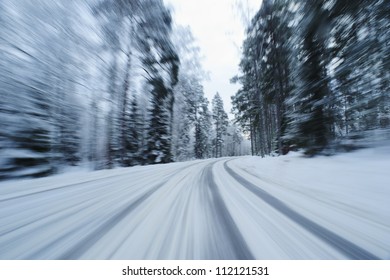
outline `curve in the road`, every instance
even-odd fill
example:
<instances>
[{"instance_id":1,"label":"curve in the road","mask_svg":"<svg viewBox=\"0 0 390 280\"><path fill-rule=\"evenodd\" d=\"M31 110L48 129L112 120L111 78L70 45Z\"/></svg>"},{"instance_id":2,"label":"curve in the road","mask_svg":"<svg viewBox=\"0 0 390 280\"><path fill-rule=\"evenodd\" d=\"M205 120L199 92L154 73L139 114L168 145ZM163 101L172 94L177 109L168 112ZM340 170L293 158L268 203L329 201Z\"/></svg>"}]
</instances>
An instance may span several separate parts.
<instances>
[{"instance_id":1,"label":"curve in the road","mask_svg":"<svg viewBox=\"0 0 390 280\"><path fill-rule=\"evenodd\" d=\"M237 181L244 187L260 198L265 202L310 232L347 256L352 259L361 260L377 260L379 258L366 250L362 248L331 231L325 228L300 214L275 197L270 194L259 187L253 184L238 174L231 168L227 165L228 160L224 164L225 170Z\"/></svg>"}]
</instances>

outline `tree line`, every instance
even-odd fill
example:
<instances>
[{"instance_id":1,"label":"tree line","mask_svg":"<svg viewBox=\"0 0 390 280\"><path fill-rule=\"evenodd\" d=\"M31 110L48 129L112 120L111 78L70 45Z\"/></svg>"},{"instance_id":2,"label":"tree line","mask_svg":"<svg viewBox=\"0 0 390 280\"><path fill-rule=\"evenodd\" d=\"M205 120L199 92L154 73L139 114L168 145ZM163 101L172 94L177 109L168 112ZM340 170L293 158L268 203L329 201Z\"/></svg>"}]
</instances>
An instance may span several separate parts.
<instances>
[{"instance_id":1,"label":"tree line","mask_svg":"<svg viewBox=\"0 0 390 280\"><path fill-rule=\"evenodd\" d=\"M5 0L0 3L0 180L16 178L45 176L59 172L68 166L85 166L95 169L162 163L199 158L240 154L241 133L238 127L229 122L220 96L216 95L212 102L212 110L204 92L202 83L206 75L200 65L200 51L188 28L175 26L170 11L161 0L135 0L41 1L37 4L33 1L22 0L18 1Z\"/></svg>"},{"instance_id":2,"label":"tree line","mask_svg":"<svg viewBox=\"0 0 390 280\"><path fill-rule=\"evenodd\" d=\"M233 78L232 82L241 83L241 89L232 97L233 109L237 121L250 136L253 155L285 154L290 148L302 148L308 156L321 153L330 154L342 150L351 150L363 145L375 137L389 141L390 122L390 53L389 49L390 35L390 5L388 1L350 1L334 0L309 1L265 0L248 27L240 66L241 74Z\"/></svg>"}]
</instances>

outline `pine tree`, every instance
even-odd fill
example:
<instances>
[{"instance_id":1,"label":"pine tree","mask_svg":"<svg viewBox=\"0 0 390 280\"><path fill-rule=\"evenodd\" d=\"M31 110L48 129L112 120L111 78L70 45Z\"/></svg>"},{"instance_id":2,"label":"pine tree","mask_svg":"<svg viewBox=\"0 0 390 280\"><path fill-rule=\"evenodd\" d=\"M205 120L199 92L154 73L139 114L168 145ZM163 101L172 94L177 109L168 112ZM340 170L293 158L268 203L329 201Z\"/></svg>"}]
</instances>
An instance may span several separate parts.
<instances>
[{"instance_id":1,"label":"pine tree","mask_svg":"<svg viewBox=\"0 0 390 280\"><path fill-rule=\"evenodd\" d=\"M367 131L389 127L389 67L386 40L389 36L388 26L389 18L386 13L390 6L384 1L331 1L327 0L314 2L302 1L268 0L263 2L262 6L251 22L243 46L243 55L240 65L243 75L232 79L232 82L240 82L243 86L232 99L233 109L236 119L250 135L252 154L266 155L278 150L280 155L288 151L290 145L303 148L308 155L333 152L345 137L354 138L370 137Z\"/></svg>"},{"instance_id":2,"label":"pine tree","mask_svg":"<svg viewBox=\"0 0 390 280\"><path fill-rule=\"evenodd\" d=\"M170 121L170 115L166 98L169 93L162 78L153 78L150 82L152 89L152 98L150 114L150 121L148 129L147 156L147 160L149 164L160 163L168 163L172 161L171 148Z\"/></svg>"},{"instance_id":3,"label":"pine tree","mask_svg":"<svg viewBox=\"0 0 390 280\"><path fill-rule=\"evenodd\" d=\"M175 111L174 120L175 122L173 134L175 138L174 145L174 154L176 159L181 160L187 160L191 158L200 158L207 157L204 145L208 145L204 139L204 128L200 122L203 113L204 93L202 82L206 76L200 63L201 60L199 47L197 45L189 27L184 27L178 26L174 31L175 46L181 59L177 86L175 88Z\"/></svg>"},{"instance_id":4,"label":"pine tree","mask_svg":"<svg viewBox=\"0 0 390 280\"><path fill-rule=\"evenodd\" d=\"M250 133L252 150L252 154L259 154L263 156L275 151L282 153L282 149L286 145L285 136L287 124L286 115L286 100L292 91L291 67L292 63L291 40L292 35L291 22L292 12L288 1L280 0L272 1L263 1L262 7L256 15L249 26L243 48L243 56L240 67L244 75L240 77L235 77L231 82L240 82L243 86L232 99L236 121L243 125L244 129Z\"/></svg>"},{"instance_id":5,"label":"pine tree","mask_svg":"<svg viewBox=\"0 0 390 280\"><path fill-rule=\"evenodd\" d=\"M299 70L300 85L296 89L296 96L294 100L300 100L295 105L298 109L298 114L292 124L293 130L293 141L305 149L307 154L312 155L322 151L329 144L332 139L332 132L331 126L333 117L327 105L330 99L330 92L328 84L327 71L326 67L328 60L326 45L326 32L329 27L329 16L328 12L324 6L326 1L318 1L314 3L305 3L304 8L307 19L302 27L303 40L301 57L302 61Z\"/></svg>"},{"instance_id":6,"label":"pine tree","mask_svg":"<svg viewBox=\"0 0 390 280\"><path fill-rule=\"evenodd\" d=\"M190 110L191 106L190 103L191 99L188 98L187 92L191 90L190 86L187 79L180 78L184 75L182 74L183 67L179 74L179 80L178 84L175 88L175 90L174 119L173 117L174 124L172 134L173 143L172 150L173 155L175 161L182 161L187 160L192 157L192 151L190 147L191 137L191 133L192 123Z\"/></svg>"},{"instance_id":7,"label":"pine tree","mask_svg":"<svg viewBox=\"0 0 390 280\"><path fill-rule=\"evenodd\" d=\"M164 6L161 0L154 0L149 3L148 11L145 15L145 18L139 24L139 28L137 32L139 46L143 53L142 64L147 76L148 84L150 88L151 98L150 121L148 129L148 134L149 138L145 152L145 156L149 163L167 163L173 161L172 150L172 135L173 115L174 93L173 88L178 83L179 60L178 56L170 39L172 21L170 13Z\"/></svg>"},{"instance_id":8,"label":"pine tree","mask_svg":"<svg viewBox=\"0 0 390 280\"><path fill-rule=\"evenodd\" d=\"M131 102L130 112L125 116L128 116L125 121L126 126L125 129L126 133L125 138L125 149L124 162L125 166L131 166L136 165L142 163L140 151L141 151L141 136L144 126L142 118L140 113L136 95L134 96Z\"/></svg>"},{"instance_id":9,"label":"pine tree","mask_svg":"<svg viewBox=\"0 0 390 280\"><path fill-rule=\"evenodd\" d=\"M210 137L212 128L211 119L211 114L208 108L209 101L204 97L200 99L199 106L197 110L197 117L195 121L195 136L194 151L196 159L202 159L206 158L211 157L210 149L211 143Z\"/></svg>"},{"instance_id":10,"label":"pine tree","mask_svg":"<svg viewBox=\"0 0 390 280\"><path fill-rule=\"evenodd\" d=\"M216 93L212 101L212 115L214 123L215 134L215 138L213 140L214 152L214 156L217 157L221 157L222 155L222 147L224 142L223 137L227 132L228 121L228 117L226 112L224 110L223 105L223 101L219 94L220 93Z\"/></svg>"}]
</instances>

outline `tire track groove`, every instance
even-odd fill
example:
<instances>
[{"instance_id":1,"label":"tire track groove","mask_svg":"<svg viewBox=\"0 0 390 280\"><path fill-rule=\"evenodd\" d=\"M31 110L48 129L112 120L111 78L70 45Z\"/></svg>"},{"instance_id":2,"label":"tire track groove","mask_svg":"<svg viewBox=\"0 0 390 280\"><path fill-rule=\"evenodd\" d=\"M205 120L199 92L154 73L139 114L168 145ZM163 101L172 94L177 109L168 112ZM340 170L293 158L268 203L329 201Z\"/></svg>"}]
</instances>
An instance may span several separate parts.
<instances>
[{"instance_id":1,"label":"tire track groove","mask_svg":"<svg viewBox=\"0 0 390 280\"><path fill-rule=\"evenodd\" d=\"M248 181L231 169L225 161L224 166L225 170L238 182L244 187L260 198L269 205L310 232L350 258L356 260L378 260L379 258L371 253L331 231L298 213L283 202L270 194L259 187Z\"/></svg>"},{"instance_id":2,"label":"tire track groove","mask_svg":"<svg viewBox=\"0 0 390 280\"><path fill-rule=\"evenodd\" d=\"M255 259L240 231L237 226L229 212L229 211L221 195L215 182L212 170L212 164L205 167L204 173L205 179L207 183L212 195L211 201L215 204L213 206L216 212L216 216L220 219L221 225L225 234L227 235L230 244L233 248L236 259L243 260L248 260Z\"/></svg>"}]
</instances>

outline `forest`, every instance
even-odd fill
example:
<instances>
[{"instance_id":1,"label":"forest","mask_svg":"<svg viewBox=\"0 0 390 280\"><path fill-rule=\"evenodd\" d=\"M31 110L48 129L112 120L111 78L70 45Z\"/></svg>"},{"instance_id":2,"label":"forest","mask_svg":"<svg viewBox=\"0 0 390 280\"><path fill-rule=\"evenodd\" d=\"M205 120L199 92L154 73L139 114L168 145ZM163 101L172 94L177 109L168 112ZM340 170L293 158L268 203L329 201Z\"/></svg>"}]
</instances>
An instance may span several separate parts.
<instances>
[{"instance_id":1,"label":"forest","mask_svg":"<svg viewBox=\"0 0 390 280\"><path fill-rule=\"evenodd\" d=\"M23 0L15 2L6 0L0 2L0 80L0 180L28 177L40 177L58 173L70 166L86 166L95 170L100 169L171 162L241 154L240 145L243 138L239 127L229 120L220 96L217 92L211 102L205 97L202 82L207 76L200 63L200 52L190 28L173 24L171 13L161 0L135 0L43 1L36 5L34 1Z\"/></svg>"},{"instance_id":2,"label":"forest","mask_svg":"<svg viewBox=\"0 0 390 280\"><path fill-rule=\"evenodd\" d=\"M252 155L284 154L293 149L303 149L308 157L320 154L329 155L366 146L374 142L390 140L390 1L361 1L328 0L308 1L264 0L261 8L251 21L243 47L243 56L240 64L241 74L233 78L231 82L240 83L242 87L232 99L236 119L251 136Z\"/></svg>"},{"instance_id":3,"label":"forest","mask_svg":"<svg viewBox=\"0 0 390 280\"><path fill-rule=\"evenodd\" d=\"M390 140L390 3L386 1L354 1L332 0L310 1L264 0L261 7L249 24L243 44L239 74L230 81L239 84L241 88L232 98L234 120L229 120L220 94L216 93L211 101L205 97L203 82L207 77L206 69L202 69L201 54L190 28L174 24L171 12L161 0L134 0L42 1L38 5L33 1L24 0L18 1L4 0L0 4L0 180L51 175L75 166L84 166L96 170L247 154L242 144L245 139L250 139L252 156L282 155L293 149L303 149L306 155L332 154L362 147L374 139Z\"/></svg>"},{"instance_id":4,"label":"forest","mask_svg":"<svg viewBox=\"0 0 390 280\"><path fill-rule=\"evenodd\" d=\"M221 261L232 260L273 260L269 275L291 275L289 269L277 269L276 260L390 260L390 0L352 0L259 0L256 10L245 0L0 0L0 260L127 260L125 266L133 260L167 261L196 260L219 261L206 272L209 279ZM371 262L369 267L359 264L355 267L342 265L346 275L357 274L353 279L385 279L390 266L383 262ZM0 270L0 279L21 279L20 270L28 276L50 274L49 280L59 275L57 269L48 269L44 262L41 271L33 266L5 265ZM104 278L112 269L99 262L99 270L87 268L84 278L89 279L92 271ZM77 269L66 278L77 279L84 275ZM236 36L233 20L238 20L240 35ZM334 270L325 266L324 270L333 280ZM67 274L73 271L62 266L60 270ZM120 277L120 269L114 269L115 277ZM196 19L185 24L182 18Z\"/></svg>"}]
</instances>

